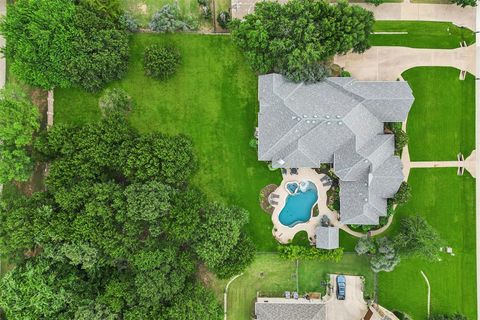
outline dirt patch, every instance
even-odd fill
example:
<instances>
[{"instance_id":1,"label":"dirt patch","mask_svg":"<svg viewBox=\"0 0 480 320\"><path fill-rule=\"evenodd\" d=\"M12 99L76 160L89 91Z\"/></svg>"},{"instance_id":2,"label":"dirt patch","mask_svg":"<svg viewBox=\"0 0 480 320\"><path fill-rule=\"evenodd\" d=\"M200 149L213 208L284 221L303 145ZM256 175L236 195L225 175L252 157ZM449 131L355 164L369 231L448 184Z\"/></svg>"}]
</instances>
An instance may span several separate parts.
<instances>
[{"instance_id":1,"label":"dirt patch","mask_svg":"<svg viewBox=\"0 0 480 320\"><path fill-rule=\"evenodd\" d=\"M261 190L259 199L261 208L267 213L269 214L273 214L274 208L275 207L272 207L268 201L268 196L278 188L278 186L274 184L269 184Z\"/></svg>"},{"instance_id":2,"label":"dirt patch","mask_svg":"<svg viewBox=\"0 0 480 320\"><path fill-rule=\"evenodd\" d=\"M143 14L147 14L148 6L146 4L142 3L140 4L138 4L137 8L139 12Z\"/></svg>"},{"instance_id":3,"label":"dirt patch","mask_svg":"<svg viewBox=\"0 0 480 320\"><path fill-rule=\"evenodd\" d=\"M200 264L198 268L197 275L197 279L201 282L207 287L211 287L212 283L215 281L215 277L213 273L209 271L205 265L201 264Z\"/></svg>"}]
</instances>

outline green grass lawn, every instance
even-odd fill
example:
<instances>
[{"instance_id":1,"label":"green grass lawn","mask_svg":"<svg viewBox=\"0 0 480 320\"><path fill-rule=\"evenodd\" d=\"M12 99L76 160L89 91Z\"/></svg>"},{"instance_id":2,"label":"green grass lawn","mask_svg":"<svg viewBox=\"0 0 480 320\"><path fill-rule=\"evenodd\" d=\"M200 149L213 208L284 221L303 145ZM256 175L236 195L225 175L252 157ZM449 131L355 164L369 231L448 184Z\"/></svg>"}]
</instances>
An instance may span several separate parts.
<instances>
[{"instance_id":1,"label":"green grass lawn","mask_svg":"<svg viewBox=\"0 0 480 320\"><path fill-rule=\"evenodd\" d=\"M439 233L446 245L453 248L455 256L442 254L442 262L429 262L418 259L404 259L392 273L379 273L379 302L386 307L407 312L416 319L425 319L427 310L427 287L420 273L422 269L429 279L431 287L431 307L433 313L448 313L459 312L465 314L470 319L476 319L476 279L475 252L475 181L470 175L456 176L456 168L415 169L410 172L409 181L412 188L412 198L408 204L398 209L393 224L387 234L395 234L398 229L400 219L405 216L417 214L424 216L428 221Z\"/></svg>"},{"instance_id":2,"label":"green grass lawn","mask_svg":"<svg viewBox=\"0 0 480 320\"><path fill-rule=\"evenodd\" d=\"M461 47L459 42L466 41L469 46L475 42L475 35L473 31L467 28L461 28L449 22L410 21L376 21L374 28L374 32L408 32L408 34L371 34L370 41L372 46L400 46L418 48L429 48L448 49Z\"/></svg>"},{"instance_id":3,"label":"green grass lawn","mask_svg":"<svg viewBox=\"0 0 480 320\"><path fill-rule=\"evenodd\" d=\"M459 80L459 69L445 67L418 67L405 71L401 76L410 84L416 100L409 114L407 125L407 131L410 137L409 142L409 150L411 159L416 161L425 160L456 160L459 152L463 153L466 158L475 149L475 78L470 73L464 81Z\"/></svg>"},{"instance_id":4,"label":"green grass lawn","mask_svg":"<svg viewBox=\"0 0 480 320\"><path fill-rule=\"evenodd\" d=\"M228 295L228 318L236 320L247 320L251 319L254 301L258 292L265 296L283 296L284 291L297 291L296 270L296 263L279 258L277 254L259 254L251 266L249 266L242 276L238 278L230 285ZM299 261L298 276L299 293L302 294L310 292L325 292L325 288L320 283L327 278L327 273L341 273L353 275L363 275L366 279L366 292L371 292L373 284L373 274L370 269L367 260L352 254L344 256L343 260L339 263L312 261ZM213 285L217 292L217 295L221 301L223 290L227 281L220 281Z\"/></svg>"},{"instance_id":5,"label":"green grass lawn","mask_svg":"<svg viewBox=\"0 0 480 320\"><path fill-rule=\"evenodd\" d=\"M250 212L250 221L247 228L260 251L274 251L277 245L271 233L272 227L271 216L263 212L259 205L259 192L266 185L272 183L280 184L281 176L280 171L269 171L266 164L258 161L256 151L249 146L249 140L253 137L257 113L257 78L247 65L242 56L232 43L230 37L186 34L160 35L152 34L139 34L132 37L130 67L124 79L110 86L124 88L135 100L135 109L129 116L130 122L141 132L158 131L169 134L185 133L193 139L200 162L200 169L192 182L204 191L211 199L241 206ZM93 95L77 90L55 90L55 123L79 124L99 120L100 113L97 105L99 94ZM183 59L182 64L174 77L167 81L157 81L145 76L142 63L144 47L154 43L174 43L179 49Z\"/></svg>"}]
</instances>

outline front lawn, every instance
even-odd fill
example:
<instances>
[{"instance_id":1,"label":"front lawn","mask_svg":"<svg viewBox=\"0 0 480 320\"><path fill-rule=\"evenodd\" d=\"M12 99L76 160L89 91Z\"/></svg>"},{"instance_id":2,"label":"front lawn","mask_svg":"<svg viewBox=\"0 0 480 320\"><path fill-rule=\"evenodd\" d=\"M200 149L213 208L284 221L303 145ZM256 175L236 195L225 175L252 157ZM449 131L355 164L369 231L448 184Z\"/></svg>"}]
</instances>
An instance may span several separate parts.
<instances>
[{"instance_id":1,"label":"front lawn","mask_svg":"<svg viewBox=\"0 0 480 320\"><path fill-rule=\"evenodd\" d=\"M459 152L463 153L466 158L475 148L475 77L469 73L464 81L459 80L459 69L444 67L417 67L404 72L402 76L411 86L415 99L407 121L407 131L409 135L409 147L410 157L412 161L431 160L456 160Z\"/></svg>"},{"instance_id":2,"label":"front lawn","mask_svg":"<svg viewBox=\"0 0 480 320\"><path fill-rule=\"evenodd\" d=\"M265 296L283 296L285 291L297 291L296 270L296 262L282 259L276 254L259 254L251 266L248 267L244 274L232 282L229 288L228 295L228 319L241 320L247 320L251 319L254 301L258 292ZM352 275L363 275L366 279L366 292L371 293L373 288L373 274L366 259L357 256L353 254L347 254L340 263L312 261L299 261L298 276L299 295L310 292L325 292L325 288L321 284L327 277L328 273L342 273ZM221 281L213 285L216 290L220 301L226 281Z\"/></svg>"},{"instance_id":3,"label":"front lawn","mask_svg":"<svg viewBox=\"0 0 480 320\"><path fill-rule=\"evenodd\" d=\"M416 319L425 319L427 310L427 287L419 270L423 270L429 279L431 287L431 309L433 313L448 313L459 312L466 315L470 319L476 319L476 298L475 219L475 180L467 173L462 177L457 176L455 168L434 168L430 169L412 169L408 180L412 188L412 198L406 206L399 208L395 216L394 222L387 234L392 235L397 232L400 219L405 216L417 214L424 216L433 227L438 231L446 246L452 247L455 256L441 254L442 262L429 262L418 259L404 259L392 273L379 273L379 303L387 308L405 311Z\"/></svg>"},{"instance_id":4,"label":"front lawn","mask_svg":"<svg viewBox=\"0 0 480 320\"><path fill-rule=\"evenodd\" d=\"M449 22L412 21L385 21L376 21L374 27L374 32L406 32L409 34L371 34L370 41L372 46L398 46L418 48L426 48L449 49L460 47L460 42L466 41L469 46L475 42L475 35L473 31L467 28L461 28Z\"/></svg>"},{"instance_id":5,"label":"front lawn","mask_svg":"<svg viewBox=\"0 0 480 320\"><path fill-rule=\"evenodd\" d=\"M276 242L271 234L272 227L271 216L263 212L259 205L259 191L268 184L280 182L281 176L280 171L269 172L266 164L258 161L256 150L249 146L249 141L253 137L257 116L257 77L251 72L240 53L234 46L229 36L213 36L186 34L160 35L151 34L139 34L132 37L130 66L127 74L123 80L112 84L111 87L121 87L130 94L135 102L135 110L128 116L131 123L141 132L159 131L168 134L184 133L193 139L200 162L200 169L194 179L194 184L212 199L238 205L250 211L250 222L247 228L260 251L272 251L276 249ZM79 124L99 119L100 112L97 106L99 94L92 95L79 90L59 90L55 90L55 123ZM154 80L145 76L142 63L144 47L156 43L173 43L180 49L182 57L182 64L173 78L163 82Z\"/></svg>"}]
</instances>

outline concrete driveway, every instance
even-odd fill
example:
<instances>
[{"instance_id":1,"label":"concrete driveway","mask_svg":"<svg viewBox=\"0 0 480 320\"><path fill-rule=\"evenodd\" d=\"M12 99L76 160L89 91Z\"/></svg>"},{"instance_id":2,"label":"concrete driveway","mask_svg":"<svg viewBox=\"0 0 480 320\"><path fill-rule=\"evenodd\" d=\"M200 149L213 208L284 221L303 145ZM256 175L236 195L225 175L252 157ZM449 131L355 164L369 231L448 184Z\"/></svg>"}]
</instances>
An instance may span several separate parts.
<instances>
[{"instance_id":1,"label":"concrete driveway","mask_svg":"<svg viewBox=\"0 0 480 320\"><path fill-rule=\"evenodd\" d=\"M346 320L361 320L368 310L367 305L363 298L363 283L361 277L357 276L346 276L346 300L336 300L336 275L331 274L330 277L330 283L333 284L333 290L331 294L331 298L327 304L327 319Z\"/></svg>"},{"instance_id":2,"label":"concrete driveway","mask_svg":"<svg viewBox=\"0 0 480 320\"><path fill-rule=\"evenodd\" d=\"M473 74L476 74L475 53L475 46L473 45L466 48L448 49L421 49L402 47L373 47L362 54L351 53L344 55L336 55L333 61L351 73L353 77L359 80L389 80L393 81L400 77L402 72L411 68L418 66L447 66L465 70Z\"/></svg>"}]
</instances>

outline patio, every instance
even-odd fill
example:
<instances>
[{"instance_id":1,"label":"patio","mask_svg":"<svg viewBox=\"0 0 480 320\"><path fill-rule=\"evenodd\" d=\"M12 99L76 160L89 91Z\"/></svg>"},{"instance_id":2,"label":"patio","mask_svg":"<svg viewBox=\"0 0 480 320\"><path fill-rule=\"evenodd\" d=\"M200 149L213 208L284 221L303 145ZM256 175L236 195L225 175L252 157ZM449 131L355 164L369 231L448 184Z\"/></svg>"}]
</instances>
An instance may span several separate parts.
<instances>
[{"instance_id":1,"label":"patio","mask_svg":"<svg viewBox=\"0 0 480 320\"><path fill-rule=\"evenodd\" d=\"M313 245L315 242L315 229L324 214L333 222L338 221L337 213L330 210L327 206L327 192L330 188L330 184L326 183L328 176L324 174L318 174L314 169L306 168L298 168L296 174L292 174L291 169L281 174L283 179L280 185L272 194L276 195L273 200L276 202L272 216L273 227L272 232L273 235L277 241L283 244L289 243L294 238L295 234L301 231L306 231L309 239ZM298 182L300 181L310 181L314 183L317 189L318 196L318 200L316 204L312 209L312 215L308 222L296 224L294 227L284 226L279 220L279 216L286 203L286 200L289 194L287 190L286 185L293 182ZM314 217L313 214L313 209L316 205L318 209L318 215Z\"/></svg>"}]
</instances>

